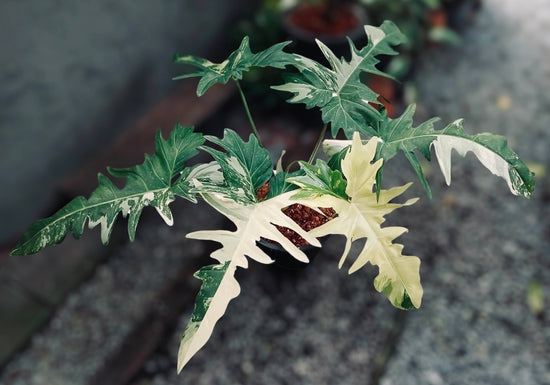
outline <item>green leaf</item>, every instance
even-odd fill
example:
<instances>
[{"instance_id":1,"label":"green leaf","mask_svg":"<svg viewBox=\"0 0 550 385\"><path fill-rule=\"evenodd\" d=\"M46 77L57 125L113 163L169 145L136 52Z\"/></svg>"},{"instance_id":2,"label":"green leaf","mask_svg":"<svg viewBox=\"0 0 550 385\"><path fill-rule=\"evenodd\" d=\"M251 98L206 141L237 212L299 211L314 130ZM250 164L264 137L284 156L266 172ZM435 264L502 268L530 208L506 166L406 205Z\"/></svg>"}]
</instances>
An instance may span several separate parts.
<instances>
[{"instance_id":1,"label":"green leaf","mask_svg":"<svg viewBox=\"0 0 550 385\"><path fill-rule=\"evenodd\" d=\"M413 118L415 110L415 105L413 104L408 106L404 113L396 119L392 119L385 115L383 120L379 123L378 136L383 140L378 149L376 159L382 158L386 162L393 157L401 150L413 168L426 191L429 198L431 199L431 190L422 170L421 166L414 152L416 150L421 151L426 159L430 160L430 143L435 138L431 137L421 136L423 132L433 131L433 123L439 119L434 118L422 123L418 127L413 127ZM381 183L382 167L378 175L379 187Z\"/></svg>"},{"instance_id":2,"label":"green leaf","mask_svg":"<svg viewBox=\"0 0 550 385\"><path fill-rule=\"evenodd\" d=\"M386 190L381 190L379 196L373 191L376 175L382 164L382 160L371 163L375 157L377 145L377 138L372 138L366 145L362 144L358 133L355 133L351 147L341 165L344 176L347 181L346 193L349 199L343 199L329 194L304 200L305 204L321 207L331 207L338 213L335 218L323 225L310 231L315 237L322 237L331 234L343 234L346 238L346 244L340 262L340 268L348 256L353 241L366 237L365 244L349 270L350 274L358 270L369 262L378 267L379 272L373 284L377 290L385 294L394 306L405 309L420 306L423 292L419 272L420 261L417 257L402 255L403 245L393 243L394 239L406 232L406 228L393 226L381 228L381 224L385 221L384 216L400 207L413 204L417 199L410 199L402 204L390 203L391 200L404 192L410 184Z\"/></svg>"},{"instance_id":3,"label":"green leaf","mask_svg":"<svg viewBox=\"0 0 550 385\"><path fill-rule=\"evenodd\" d=\"M209 88L216 83L226 84L230 79L238 80L242 79L243 73L248 71L255 67L264 67L283 68L287 65L294 63L295 59L294 55L282 51L291 42L284 42L276 44L264 50L257 53L252 53L250 49L248 36L245 36L237 50L231 53L227 59L220 63L213 63L206 59L188 55L175 55L174 62L178 63L187 64L198 68L198 71L188 74L179 76L174 78L174 80L192 77L201 77L197 89L197 95L200 96Z\"/></svg>"},{"instance_id":4,"label":"green leaf","mask_svg":"<svg viewBox=\"0 0 550 385\"><path fill-rule=\"evenodd\" d=\"M458 33L453 30L449 28L443 27L437 27L431 28L428 32L428 36L429 41L440 43L445 43L449 44L458 45L462 42L462 39Z\"/></svg>"},{"instance_id":5,"label":"green leaf","mask_svg":"<svg viewBox=\"0 0 550 385\"><path fill-rule=\"evenodd\" d=\"M298 193L294 195L294 198L305 198L311 196L318 196L328 194L347 199L346 190L347 183L342 174L339 170L332 170L327 163L317 158L315 166L305 162L300 162L301 169L304 171L305 175L288 178L288 182L295 184L301 188Z\"/></svg>"},{"instance_id":6,"label":"green leaf","mask_svg":"<svg viewBox=\"0 0 550 385\"><path fill-rule=\"evenodd\" d=\"M217 162L223 174L224 179L212 184L201 180L202 186L200 191L209 192L215 192L229 196L233 199L248 203L255 202L257 198L256 194L257 190L269 180L273 174L273 165L268 151L262 147L254 135L250 135L248 142L244 142L237 133L227 128L224 132L224 138L220 139L212 136L205 136L209 141L218 145L227 152L222 152L206 146L201 148L211 154Z\"/></svg>"},{"instance_id":7,"label":"green leaf","mask_svg":"<svg viewBox=\"0 0 550 385\"><path fill-rule=\"evenodd\" d=\"M247 257L261 263L268 264L274 261L256 244L262 238L270 239L278 243L295 258L303 262L308 262L307 256L281 233L277 229L274 225L288 227L296 232L312 245L320 247L319 241L301 228L282 212L283 208L293 203L290 199L292 192L288 192L271 199L252 204L243 204L217 194L202 194L205 201L236 224L236 231L219 230L199 231L188 234L187 238L217 241L223 246L212 253L211 257L219 261L220 265L203 268L197 273L197 277L203 280L203 284L199 293L193 314L182 339L178 357L178 372L189 360L208 340L216 323L224 313L229 302L239 294L239 286L233 275L237 267L248 268L248 262Z\"/></svg>"},{"instance_id":8,"label":"green leaf","mask_svg":"<svg viewBox=\"0 0 550 385\"><path fill-rule=\"evenodd\" d=\"M503 178L513 194L529 197L534 189L534 177L530 170L508 146L506 138L498 135L483 133L471 136L465 133L463 129L463 120L458 120L450 124L441 130L434 130L433 125L434 119L427 121L416 127L413 127L413 117L416 106L412 105L398 118L394 119L386 118L380 125L378 134L383 141L379 148L377 158L382 158L385 162L393 157L400 150L404 152L425 187L429 191L414 150L420 151L430 161L430 149L433 145L442 172L448 185L451 181L451 153L453 149L463 157L469 152L473 152L481 163L493 174Z\"/></svg>"},{"instance_id":9,"label":"green leaf","mask_svg":"<svg viewBox=\"0 0 550 385\"><path fill-rule=\"evenodd\" d=\"M298 188L296 185L288 182L287 178L294 176L302 175L301 169L291 173L282 172L284 171L279 171L270 179L269 184L270 188L267 197L269 199L285 193L285 192L292 191Z\"/></svg>"},{"instance_id":10,"label":"green leaf","mask_svg":"<svg viewBox=\"0 0 550 385\"><path fill-rule=\"evenodd\" d=\"M368 44L359 51L349 39L351 58L348 62L344 58L338 59L329 48L319 41L316 42L329 63L330 69L310 59L300 56L293 64L301 73L288 78L288 83L279 86L271 87L277 90L290 92L295 95L287 101L291 103L305 103L307 108L317 107L321 109L323 122L331 124L333 137L336 135L341 128L349 139L357 131L372 136L376 135L371 126L381 118L380 112L369 103L378 104L378 95L361 81L360 76L363 72L388 76L376 68L379 61L376 56L382 54L394 56L397 52L391 47L405 42L405 38L394 23L386 21L379 27L365 26L365 31L368 38Z\"/></svg>"},{"instance_id":11,"label":"green leaf","mask_svg":"<svg viewBox=\"0 0 550 385\"><path fill-rule=\"evenodd\" d=\"M34 253L49 245L53 245L62 241L68 231L77 238L81 236L87 219L89 228L101 225L101 241L107 245L116 218L121 212L124 217L128 216L128 235L133 241L139 218L144 207L153 206L169 226L174 222L168 205L174 200L176 194L194 202L196 197L188 191L192 186L185 176L190 174L184 169L185 162L198 153L198 148L204 141L202 134L193 132L193 128L176 125L168 140L164 140L159 130L156 139L156 150L153 156L146 155L144 163L135 167L120 169L109 169L110 175L127 178L125 188L119 189L103 174L98 175L98 186L87 201L84 197L77 197L50 217L34 222L11 252L15 255L21 255ZM183 173L174 184L172 182L183 170Z\"/></svg>"},{"instance_id":12,"label":"green leaf","mask_svg":"<svg viewBox=\"0 0 550 385\"><path fill-rule=\"evenodd\" d=\"M465 156L467 152L473 152L480 162L492 173L503 178L506 182L510 190L514 195L518 195L529 198L533 192L535 184L534 175L513 151L509 148L505 137L488 133L483 133L472 136L466 135L463 131L462 124L462 120L458 120L446 127L443 133L438 134L436 139L433 144L440 168L445 177L447 185L450 185L451 179L451 151L454 150L461 156Z\"/></svg>"},{"instance_id":13,"label":"green leaf","mask_svg":"<svg viewBox=\"0 0 550 385\"><path fill-rule=\"evenodd\" d=\"M380 143L377 150L376 159L383 159L384 165L400 151L404 153L430 197L430 188L423 174L421 166L416 154L418 150L427 160L431 160L431 148L433 147L441 169L448 185L451 181L451 154L453 149L462 156L471 151L489 171L505 180L511 192L516 195L530 197L534 189L534 175L527 166L508 146L506 138L495 134L485 133L470 136L463 131L463 120L458 120L439 130L435 130L433 124L438 119L434 118L414 127L413 119L416 106L412 103L400 117L392 119L384 115L384 119L379 122L377 135ZM348 140L325 140L322 145L327 156L333 157L352 143ZM377 188L381 185L380 181L382 168L379 169Z\"/></svg>"}]
</instances>

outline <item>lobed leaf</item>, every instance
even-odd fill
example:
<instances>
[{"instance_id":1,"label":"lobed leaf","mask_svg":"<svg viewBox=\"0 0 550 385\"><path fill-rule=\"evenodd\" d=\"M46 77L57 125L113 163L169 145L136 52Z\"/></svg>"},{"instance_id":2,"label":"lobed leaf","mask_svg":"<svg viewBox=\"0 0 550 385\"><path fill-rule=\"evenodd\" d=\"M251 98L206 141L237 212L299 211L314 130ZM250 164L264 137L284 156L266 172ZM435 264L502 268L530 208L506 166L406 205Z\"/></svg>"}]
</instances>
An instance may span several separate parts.
<instances>
[{"instance_id":1,"label":"lobed leaf","mask_svg":"<svg viewBox=\"0 0 550 385\"><path fill-rule=\"evenodd\" d=\"M299 70L300 74L288 77L286 84L272 87L274 89L293 93L295 95L287 101L293 103L305 103L307 108L319 107L322 113L322 118L325 123L331 123L332 134L334 137L341 128L349 139L357 131L374 137L375 132L371 126L381 118L380 112L370 104L378 104L378 95L364 84L359 77L363 73L368 73L388 76L375 67L379 62L378 55L394 55L398 53L391 47L405 42L405 38L394 23L386 21L379 27L365 26L365 32L368 38L368 44L359 51L348 38L352 58L348 61L343 58L338 59L330 49L321 42L317 41L318 46L329 63L330 69L308 58L297 55L297 60L291 64Z\"/></svg>"},{"instance_id":2,"label":"lobed leaf","mask_svg":"<svg viewBox=\"0 0 550 385\"><path fill-rule=\"evenodd\" d=\"M176 125L167 140L163 139L159 130L156 139L156 150L153 156L146 155L144 163L135 167L120 169L107 169L112 176L127 178L125 188L119 189L103 174L98 174L98 186L87 200L81 196L74 199L50 217L37 221L32 224L12 251L14 255L32 254L47 246L61 242L69 231L78 239L82 234L87 220L89 229L101 225L101 239L104 244L108 243L114 223L120 212L124 217L128 216L128 236L133 241L139 218L144 207L153 206L169 226L174 222L168 206L178 195L192 201L196 201L190 190L192 186L188 177L189 173L185 168L185 162L198 153L198 148L204 141L202 134L193 132L193 128ZM173 183L173 178L180 177Z\"/></svg>"},{"instance_id":3,"label":"lobed leaf","mask_svg":"<svg viewBox=\"0 0 550 385\"><path fill-rule=\"evenodd\" d=\"M423 154L426 159L430 160L430 144L434 137L429 135L424 134L433 130L433 123L439 119L434 118L422 123L418 127L413 127L413 118L415 110L415 105L411 103L400 117L392 119L385 115L378 128L378 135L381 139L381 144L378 149L376 159L382 158L386 162L397 154L399 150L403 151L407 159L413 168L426 191L429 198L431 198L431 190L422 170L419 162L415 154L415 150L419 150ZM378 174L378 183L381 184L382 169Z\"/></svg>"},{"instance_id":4,"label":"lobed leaf","mask_svg":"<svg viewBox=\"0 0 550 385\"><path fill-rule=\"evenodd\" d=\"M403 151L428 192L429 188L426 182L415 154L413 150L418 150L430 161L430 148L433 146L439 165L448 185L451 181L451 154L453 149L462 156L469 152L473 152L482 164L495 175L504 178L512 194L529 197L534 189L534 179L533 174L514 152L508 147L506 138L498 135L486 133L474 135L467 135L463 129L463 120L458 120L439 130L435 130L433 126L434 118L413 128L413 117L416 105L410 105L400 118L392 119L388 118L380 124L379 133L382 143L379 148L377 157L387 160L391 159L399 150Z\"/></svg>"},{"instance_id":5,"label":"lobed leaf","mask_svg":"<svg viewBox=\"0 0 550 385\"><path fill-rule=\"evenodd\" d=\"M223 246L210 255L221 264L200 269L196 276L203 281L191 320L186 328L180 347L178 357L178 372L188 361L208 340L216 323L221 317L225 311L228 303L239 294L239 286L233 275L237 267L248 268L248 262L247 257L262 263L267 264L274 261L256 244L262 238L266 238L278 243L288 252L297 259L303 262L308 262L306 255L282 234L277 229L274 225L279 225L292 229L314 246L320 247L319 241L301 228L280 210L291 204L290 197L292 191L273 198L252 204L243 204L217 194L202 194L205 201L236 224L236 231L218 230L193 232L186 236L190 238L217 241Z\"/></svg>"},{"instance_id":6,"label":"lobed leaf","mask_svg":"<svg viewBox=\"0 0 550 385\"><path fill-rule=\"evenodd\" d=\"M287 181L301 187L301 190L293 196L298 199L310 196L319 196L327 194L333 195L347 200L346 189L347 185L342 173L338 170L332 170L327 163L317 158L315 166L305 162L299 162L304 175L288 178Z\"/></svg>"},{"instance_id":7,"label":"lobed leaf","mask_svg":"<svg viewBox=\"0 0 550 385\"><path fill-rule=\"evenodd\" d=\"M201 180L201 192L214 192L229 196L233 199L246 203L251 203L257 200L256 191L271 178L273 174L272 164L269 153L265 148L263 148L254 135L250 135L248 142L244 142L237 133L229 129L225 129L223 140L212 136L205 136L209 141L220 146L225 152L219 151L210 147L201 147L206 151L212 155L218 164L223 175L223 179L217 179L215 183L211 183Z\"/></svg>"},{"instance_id":8,"label":"lobed leaf","mask_svg":"<svg viewBox=\"0 0 550 385\"><path fill-rule=\"evenodd\" d=\"M394 239L408 230L402 227L381 227L386 215L398 208L415 203L416 199L411 199L402 204L390 203L391 200L404 192L410 184L386 190L381 190L379 196L373 191L376 175L382 164L382 159L372 163L376 154L377 138L372 138L366 145L362 144L358 133L355 133L351 147L342 161L341 168L347 182L346 193L349 199L345 199L329 194L306 200L307 204L323 207L331 207L338 213L335 218L323 225L310 231L313 236L321 237L331 234L340 234L346 236L346 242L339 266L342 266L350 251L352 242L362 238L366 238L365 244L349 270L350 274L358 270L369 262L379 267L379 272L373 284L377 290L385 294L394 306L406 309L421 306L422 291L419 272L420 261L417 257L402 255L403 245L393 243Z\"/></svg>"},{"instance_id":9,"label":"lobed leaf","mask_svg":"<svg viewBox=\"0 0 550 385\"><path fill-rule=\"evenodd\" d=\"M487 133L483 133L472 136L466 135L463 131L462 124L462 120L457 120L446 127L441 134L437 135L437 139L432 143L442 172L448 185L451 183L451 151L455 150L459 155L464 156L469 152L473 152L478 159L491 173L504 179L513 194L529 198L533 192L535 183L534 179L534 175L513 151L508 147L506 138L501 136Z\"/></svg>"},{"instance_id":10,"label":"lobed leaf","mask_svg":"<svg viewBox=\"0 0 550 385\"><path fill-rule=\"evenodd\" d=\"M206 59L189 55L174 55L174 62L183 64L187 64L198 68L199 70L192 73L179 76L174 78L175 80L193 77L201 77L197 87L197 95L200 96L206 92L208 88L217 83L225 84L231 79L238 80L242 79L243 73L248 71L255 67L264 67L283 68L287 65L292 64L295 60L295 56L282 50L291 42L284 42L276 44L264 50L257 53L252 53L249 44L249 38L245 35L238 49L231 53L227 59L220 63L214 63Z\"/></svg>"},{"instance_id":11,"label":"lobed leaf","mask_svg":"<svg viewBox=\"0 0 550 385\"><path fill-rule=\"evenodd\" d=\"M504 178L512 194L530 197L534 189L534 175L527 166L508 146L506 138L495 134L483 133L475 135L469 135L464 132L462 119L458 120L439 130L435 130L433 123L439 119L433 118L414 127L413 118L415 111L415 105L411 104L400 117L392 119L385 115L378 125L377 132L379 143L375 159L382 159L385 163L396 155L399 151L403 152L419 178L429 197L431 197L431 191L420 166L416 151L420 152L427 160L431 160L431 148L433 147L441 169L447 183L451 183L451 154L453 149L463 156L472 151L481 163L495 175ZM324 140L323 148L327 156L337 159L342 156L344 149L352 143L348 140ZM377 188L381 187L381 175L382 167L377 174Z\"/></svg>"},{"instance_id":12,"label":"lobed leaf","mask_svg":"<svg viewBox=\"0 0 550 385\"><path fill-rule=\"evenodd\" d=\"M196 272L194 276L203 282L200 290L196 298L195 305L191 318L185 330L178 353L178 358L177 369L179 373L185 365L200 348L206 343L210 336L217 321L223 316L230 301L240 294L240 287L234 276L236 269L236 264L231 261L227 261L217 265L205 266Z\"/></svg>"},{"instance_id":13,"label":"lobed leaf","mask_svg":"<svg viewBox=\"0 0 550 385\"><path fill-rule=\"evenodd\" d=\"M293 176L297 176L301 174L301 170L295 172L289 173L282 171L276 172L274 176L270 179L269 184L269 189L268 193L267 198L272 198L285 193L289 191L292 191L298 188L295 184L289 182L288 178Z\"/></svg>"}]
</instances>

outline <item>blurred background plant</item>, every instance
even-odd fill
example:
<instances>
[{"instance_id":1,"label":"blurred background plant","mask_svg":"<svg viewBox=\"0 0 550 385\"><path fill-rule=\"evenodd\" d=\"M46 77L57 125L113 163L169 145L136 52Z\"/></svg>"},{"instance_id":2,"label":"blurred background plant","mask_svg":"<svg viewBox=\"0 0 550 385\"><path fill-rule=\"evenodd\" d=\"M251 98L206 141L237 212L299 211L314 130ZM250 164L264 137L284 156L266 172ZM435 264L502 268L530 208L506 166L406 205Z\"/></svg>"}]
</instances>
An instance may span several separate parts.
<instances>
[{"instance_id":1,"label":"blurred background plant","mask_svg":"<svg viewBox=\"0 0 550 385\"><path fill-rule=\"evenodd\" d=\"M408 41L399 48L399 55L389 58L381 64L385 72L402 82L398 90L385 97L403 96L407 87L414 89L413 84L408 84L414 72L417 59L426 48L439 44L459 44L461 39L458 32L468 21L473 11L479 7L481 0L351 0L344 1L324 0L265 0L248 17L241 21L233 32L237 42L245 35L251 36L252 50L262 50L280 40L292 40L294 45L303 43L309 37L311 48L320 53L314 42L314 38L319 38L338 54L338 45L347 45L345 36L351 36L353 41L356 27L361 28L363 24L379 25L385 20L392 20L407 37ZM263 95L267 84L277 84L277 79L269 74L260 77L258 73L250 73L243 85L253 95ZM262 99L261 104L268 108L281 107L281 100L276 97L272 99ZM308 17L300 18L308 21L301 26L295 27L298 12L310 12ZM362 41L356 41L357 45L361 46ZM290 20L294 24L289 26ZM413 90L408 95L414 94Z\"/></svg>"}]
</instances>

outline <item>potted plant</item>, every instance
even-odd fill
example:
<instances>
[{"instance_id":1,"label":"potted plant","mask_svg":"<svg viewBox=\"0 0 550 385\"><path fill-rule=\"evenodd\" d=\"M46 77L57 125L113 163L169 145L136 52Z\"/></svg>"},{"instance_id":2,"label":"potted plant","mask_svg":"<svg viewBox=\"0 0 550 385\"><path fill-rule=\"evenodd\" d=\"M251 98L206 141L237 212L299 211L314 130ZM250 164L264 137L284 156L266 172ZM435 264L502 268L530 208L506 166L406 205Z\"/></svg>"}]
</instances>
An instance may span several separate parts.
<instances>
[{"instance_id":1,"label":"potted plant","mask_svg":"<svg viewBox=\"0 0 550 385\"><path fill-rule=\"evenodd\" d=\"M452 149L463 155L470 151L494 174L504 179L513 194L529 197L534 189L534 175L508 146L505 137L489 134L467 135L459 119L436 131L433 118L414 127L413 120L415 108L412 104L396 119L388 117L376 94L359 80L362 73L384 74L376 67L380 55L394 55L396 46L404 41L404 37L393 22L387 21L378 26L363 26L368 43L360 49L349 42L350 60L338 59L321 41L316 43L330 65L325 66L307 57L284 51L289 42L279 43L255 54L250 50L248 37L220 64L202 58L176 55L175 61L198 69L177 78L200 77L196 95L202 95L215 83L235 81L253 131L246 140L230 129L225 129L223 137L206 136L190 127L175 126L167 140L158 133L155 154L146 156L143 164L129 168L108 170L112 176L126 178L126 185L119 189L104 175L98 175L99 185L88 198L77 197L50 217L34 222L11 252L18 255L34 253L47 246L61 242L68 232L79 238L87 222L89 228L100 226L102 243L108 243L115 219L121 214L128 219L128 237L133 240L143 207L153 206L169 226L174 220L168 205L178 197L197 202L200 198L234 223L237 230L204 230L187 234L188 238L217 241L222 246L210 255L218 262L202 268L194 275L202 281L192 315L181 342L178 360L178 372L208 340L216 323L241 289L234 275L237 268L247 268L250 259L266 265L274 261L261 245L261 241L276 243L296 260L307 263L308 258L300 246L305 242L312 247L321 247L320 239L331 234L342 234L347 238L339 266L347 259L353 241L366 238L365 244L351 265L350 274L370 262L380 270L374 281L374 288L385 295L393 306L403 309L419 308L422 297L418 257L402 254L403 246L393 241L408 229L394 226L382 227L385 215L401 207L413 204L417 199L412 197L400 203L392 201L406 191L411 183L387 189L382 188L383 171L400 150L404 153L429 197L430 189L417 157L418 152L430 160L432 146L448 185L451 180L450 169ZM249 69L267 67L290 71L284 84L271 87L274 91L292 93L289 103L304 103L306 108L318 108L321 113L319 139L309 159L299 161L299 171L284 170L282 157L273 165L268 150L264 147L239 82ZM316 216L317 223L306 231L296 222L308 222L298 215L304 207ZM190 166L186 163L200 151L210 154L214 160ZM317 154L322 147L326 155L324 159Z\"/></svg>"}]
</instances>

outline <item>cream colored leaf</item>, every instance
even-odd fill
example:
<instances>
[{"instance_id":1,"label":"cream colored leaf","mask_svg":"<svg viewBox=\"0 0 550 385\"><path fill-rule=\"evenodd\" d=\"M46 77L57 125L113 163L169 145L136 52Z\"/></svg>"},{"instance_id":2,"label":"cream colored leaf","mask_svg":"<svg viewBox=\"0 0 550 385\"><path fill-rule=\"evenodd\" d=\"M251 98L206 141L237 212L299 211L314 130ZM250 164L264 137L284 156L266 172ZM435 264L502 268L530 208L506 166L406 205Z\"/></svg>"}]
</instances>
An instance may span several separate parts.
<instances>
[{"instance_id":1,"label":"cream colored leaf","mask_svg":"<svg viewBox=\"0 0 550 385\"><path fill-rule=\"evenodd\" d=\"M261 263L268 264L274 261L255 243L263 237L277 242L283 247L294 257L303 262L309 262L305 254L277 230L274 224L292 229L312 245L320 247L319 241L309 233L303 230L280 210L294 202L289 199L294 192L289 192L264 201L248 205L236 202L218 194L203 194L203 198L213 207L236 224L236 231L218 230L193 232L186 236L190 238L217 241L223 246L212 253L211 257L217 260L219 264L203 268L197 272L195 276L203 281L191 319L187 326L181 342L178 357L178 371L180 371L189 360L209 339L216 323L223 315L230 301L240 293L240 287L234 276L237 267L248 268L247 256Z\"/></svg>"},{"instance_id":2,"label":"cream colored leaf","mask_svg":"<svg viewBox=\"0 0 550 385\"><path fill-rule=\"evenodd\" d=\"M261 263L271 263L272 261L255 243L262 237L272 240L280 244L295 258L303 262L309 261L303 252L277 230L274 224L292 229L312 245L320 247L319 241L309 233L303 230L280 210L294 202L290 198L295 192L289 192L270 199L252 204L246 205L221 196L216 194L206 194L202 197L213 207L233 222L237 226L237 231L217 230L192 232L186 236L190 238L210 240L221 242L223 247L213 253L212 257L221 262L238 258L237 266L245 268L248 266L245 256L251 258Z\"/></svg>"},{"instance_id":3,"label":"cream colored leaf","mask_svg":"<svg viewBox=\"0 0 550 385\"><path fill-rule=\"evenodd\" d=\"M350 274L356 271L368 263L378 266L379 273L374 282L375 287L379 292L383 292L394 306L401 308L420 307L422 294L419 271L420 261L417 257L402 255L403 245L393 243L394 239L408 230L403 227L380 227L385 220L385 215L403 206L413 204L417 199L410 199L404 203L390 203L391 200L404 192L411 184L380 191L378 199L373 189L376 174L382 163L381 160L371 163L375 155L378 138L372 138L364 146L356 132L353 138L352 145L342 162L341 167L348 184L346 190L349 200L339 198L332 196L324 196L310 203L328 205L334 208L338 216L324 225L311 231L312 235L319 237L330 234L340 234L346 236L346 245L340 261L340 268L346 259L354 240L366 238L365 245L349 270Z\"/></svg>"}]
</instances>

